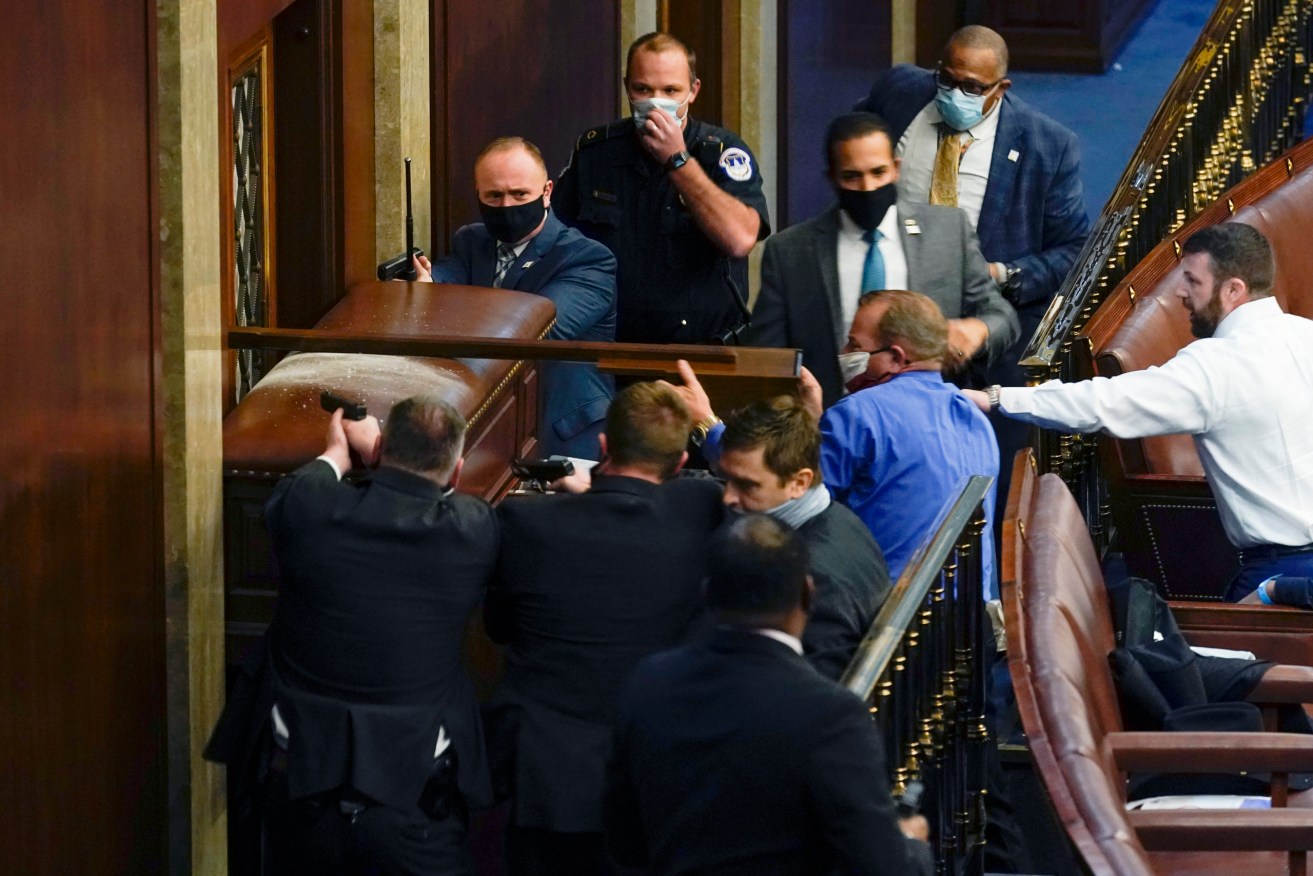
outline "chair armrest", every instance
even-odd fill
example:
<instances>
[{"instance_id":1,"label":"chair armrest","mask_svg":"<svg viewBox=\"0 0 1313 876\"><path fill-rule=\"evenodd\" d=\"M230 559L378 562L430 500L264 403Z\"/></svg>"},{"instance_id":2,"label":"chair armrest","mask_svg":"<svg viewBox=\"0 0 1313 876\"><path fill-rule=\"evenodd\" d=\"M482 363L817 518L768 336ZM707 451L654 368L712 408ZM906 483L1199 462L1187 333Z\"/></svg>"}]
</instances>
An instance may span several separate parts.
<instances>
[{"instance_id":1,"label":"chair armrest","mask_svg":"<svg viewBox=\"0 0 1313 876\"><path fill-rule=\"evenodd\" d=\"M1106 735L1105 742L1120 769L1129 772L1161 772L1184 773L1217 772L1313 772L1313 737L1282 733L1210 732L1113 732Z\"/></svg>"},{"instance_id":2,"label":"chair armrest","mask_svg":"<svg viewBox=\"0 0 1313 876\"><path fill-rule=\"evenodd\" d=\"M1188 641L1191 629L1233 630L1239 632L1268 631L1298 634L1313 631L1313 612L1289 606L1247 605L1186 600L1171 600L1168 605L1175 620Z\"/></svg>"},{"instance_id":3,"label":"chair armrest","mask_svg":"<svg viewBox=\"0 0 1313 876\"><path fill-rule=\"evenodd\" d=\"M1278 664L1269 668L1247 698L1251 703L1313 703L1313 667Z\"/></svg>"},{"instance_id":4,"label":"chair armrest","mask_svg":"<svg viewBox=\"0 0 1313 876\"><path fill-rule=\"evenodd\" d=\"M1313 849L1313 810L1299 809L1273 809L1269 810L1161 810L1128 812L1128 819L1142 845L1147 849L1155 851L1296 851Z\"/></svg>"}]
</instances>

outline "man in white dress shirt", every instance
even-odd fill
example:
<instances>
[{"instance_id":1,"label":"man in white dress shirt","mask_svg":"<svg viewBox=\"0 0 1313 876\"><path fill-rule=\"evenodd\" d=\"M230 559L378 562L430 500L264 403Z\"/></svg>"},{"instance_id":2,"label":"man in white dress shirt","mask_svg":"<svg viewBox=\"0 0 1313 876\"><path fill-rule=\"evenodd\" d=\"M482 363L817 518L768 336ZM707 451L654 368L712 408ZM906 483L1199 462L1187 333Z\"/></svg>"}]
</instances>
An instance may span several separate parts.
<instances>
[{"instance_id":1,"label":"man in white dress shirt","mask_svg":"<svg viewBox=\"0 0 1313 876\"><path fill-rule=\"evenodd\" d=\"M969 394L980 407L1046 427L1087 432L1103 430L1122 438L1191 433L1216 500L1225 532L1242 554L1241 570L1228 589L1227 600L1299 603L1296 580L1282 587L1282 576L1313 577L1313 370L1313 321L1282 312L1273 293L1274 263L1270 244L1260 232L1242 223L1224 223L1197 232L1182 246L1182 284L1178 293L1190 315L1195 340L1162 366L1068 385L1055 380L1033 388L991 388Z\"/></svg>"}]
</instances>

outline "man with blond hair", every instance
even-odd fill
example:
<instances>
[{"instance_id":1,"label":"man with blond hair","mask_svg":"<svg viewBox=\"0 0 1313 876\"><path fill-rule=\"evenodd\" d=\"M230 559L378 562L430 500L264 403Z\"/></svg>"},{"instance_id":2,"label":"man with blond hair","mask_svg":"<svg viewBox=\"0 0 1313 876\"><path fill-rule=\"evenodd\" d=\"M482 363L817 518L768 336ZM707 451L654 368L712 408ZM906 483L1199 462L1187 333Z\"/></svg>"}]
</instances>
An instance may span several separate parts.
<instances>
[{"instance_id":1,"label":"man with blond hair","mask_svg":"<svg viewBox=\"0 0 1313 876\"><path fill-rule=\"evenodd\" d=\"M695 54L673 35L652 32L637 39L629 48L624 83L633 116L584 132L558 182L557 210L563 220L613 251L618 261L618 308L617 339L625 342L678 343L734 342L743 339L747 312L747 257L756 242L770 232L760 168L748 145L735 133L691 118L691 107L700 91Z\"/></svg>"},{"instance_id":2,"label":"man with blond hair","mask_svg":"<svg viewBox=\"0 0 1313 876\"><path fill-rule=\"evenodd\" d=\"M503 137L490 142L476 158L474 177L483 222L462 226L454 235L450 255L432 265L422 256L416 260L418 279L432 282L505 288L544 296L556 306L556 320L546 337L553 340L608 341L615 340L615 257L603 246L566 227L551 211L552 182L538 147L521 137ZM539 447L543 455L592 456L615 385L611 376L601 374L593 363L544 362L540 365L543 385L538 428Z\"/></svg>"},{"instance_id":3,"label":"man with blond hair","mask_svg":"<svg viewBox=\"0 0 1313 876\"><path fill-rule=\"evenodd\" d=\"M723 516L720 487L710 478L679 478L691 424L687 407L670 387L657 383L635 383L616 395L600 443L603 458L586 493L509 497L497 510L504 533L497 571L484 608L488 634L506 647L506 677L485 708L495 783L499 794L511 797L505 857L509 876L532 874L586 875L606 873L602 802L606 756L610 749L616 694L623 679L643 656L681 642L702 610L702 583L706 543Z\"/></svg>"}]
</instances>

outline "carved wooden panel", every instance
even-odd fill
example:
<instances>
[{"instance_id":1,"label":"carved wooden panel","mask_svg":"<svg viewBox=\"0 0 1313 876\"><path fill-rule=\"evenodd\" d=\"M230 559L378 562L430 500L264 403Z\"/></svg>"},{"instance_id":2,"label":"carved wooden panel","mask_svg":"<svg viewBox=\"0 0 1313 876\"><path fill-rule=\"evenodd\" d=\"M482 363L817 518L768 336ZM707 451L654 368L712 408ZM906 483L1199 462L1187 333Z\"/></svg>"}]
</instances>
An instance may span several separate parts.
<instances>
[{"instance_id":1,"label":"carved wooden panel","mask_svg":"<svg viewBox=\"0 0 1313 876\"><path fill-rule=\"evenodd\" d=\"M567 3L544 0L513 0L492 4L478 0L434 0L432 8L432 186L433 194L432 247L436 253L446 253L451 234L462 225L479 219L472 175L475 156L486 143L498 136L524 135L542 149L551 178L564 168L577 137L589 128L618 118L621 73L617 10L615 0L577 0Z\"/></svg>"}]
</instances>

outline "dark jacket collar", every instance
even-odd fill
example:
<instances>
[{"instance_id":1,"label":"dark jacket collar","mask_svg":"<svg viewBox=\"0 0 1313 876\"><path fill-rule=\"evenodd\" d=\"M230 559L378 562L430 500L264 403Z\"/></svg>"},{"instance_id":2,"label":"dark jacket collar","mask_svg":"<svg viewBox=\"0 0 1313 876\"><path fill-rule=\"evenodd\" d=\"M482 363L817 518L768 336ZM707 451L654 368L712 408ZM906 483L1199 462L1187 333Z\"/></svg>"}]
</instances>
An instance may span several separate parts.
<instances>
[{"instance_id":1,"label":"dark jacket collar","mask_svg":"<svg viewBox=\"0 0 1313 876\"><path fill-rule=\"evenodd\" d=\"M659 485L640 478L606 474L599 474L593 477L590 493L622 493L645 498L652 497Z\"/></svg>"},{"instance_id":2,"label":"dark jacket collar","mask_svg":"<svg viewBox=\"0 0 1313 876\"><path fill-rule=\"evenodd\" d=\"M757 654L802 662L802 658L786 644L773 638L746 628L720 625L715 628L707 642L707 646L714 652L728 654Z\"/></svg>"},{"instance_id":3,"label":"dark jacket collar","mask_svg":"<svg viewBox=\"0 0 1313 876\"><path fill-rule=\"evenodd\" d=\"M425 477L402 469L383 465L373 473L370 479L372 483L427 500L439 501L447 497L451 492L450 488L442 487Z\"/></svg>"}]
</instances>

